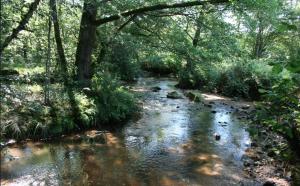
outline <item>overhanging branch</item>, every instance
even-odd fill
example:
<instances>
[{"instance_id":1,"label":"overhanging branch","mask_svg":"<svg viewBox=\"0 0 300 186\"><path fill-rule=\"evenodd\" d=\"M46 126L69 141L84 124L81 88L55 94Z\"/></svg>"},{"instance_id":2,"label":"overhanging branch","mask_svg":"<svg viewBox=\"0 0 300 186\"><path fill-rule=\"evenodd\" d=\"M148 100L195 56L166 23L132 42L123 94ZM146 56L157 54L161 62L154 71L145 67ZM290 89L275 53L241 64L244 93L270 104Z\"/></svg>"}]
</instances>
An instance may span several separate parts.
<instances>
[{"instance_id":1,"label":"overhanging branch","mask_svg":"<svg viewBox=\"0 0 300 186\"><path fill-rule=\"evenodd\" d=\"M139 8L123 12L117 14L102 18L99 19L94 21L94 24L97 26L120 19L123 17L127 17L133 15L144 14L142 13L148 12L162 10L166 9L183 8L197 6L208 4L214 4L227 3L230 1L228 0L204 0L202 1L198 0L196 1L184 2L180 3L168 4L160 4L149 6Z\"/></svg>"}]
</instances>

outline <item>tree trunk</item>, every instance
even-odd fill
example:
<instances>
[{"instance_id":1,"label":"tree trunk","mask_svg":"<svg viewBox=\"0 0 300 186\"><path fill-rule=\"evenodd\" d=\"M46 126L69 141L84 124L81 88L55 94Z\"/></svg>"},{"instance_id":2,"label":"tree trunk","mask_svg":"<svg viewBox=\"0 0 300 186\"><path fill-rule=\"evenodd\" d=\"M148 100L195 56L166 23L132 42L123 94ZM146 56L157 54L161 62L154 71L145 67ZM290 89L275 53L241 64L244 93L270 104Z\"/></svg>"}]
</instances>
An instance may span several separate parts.
<instances>
[{"instance_id":1,"label":"tree trunk","mask_svg":"<svg viewBox=\"0 0 300 186\"><path fill-rule=\"evenodd\" d=\"M193 38L192 43L193 47L196 48L198 44L200 38L201 28L199 20L201 19L201 17L200 15L196 21L196 29L195 34ZM193 69L193 64L192 60L188 55L187 57L187 61L186 68L188 71L192 71Z\"/></svg>"},{"instance_id":2,"label":"tree trunk","mask_svg":"<svg viewBox=\"0 0 300 186\"><path fill-rule=\"evenodd\" d=\"M50 66L51 49L51 29L52 25L51 16L51 6L49 2L49 14L50 12L48 23L48 31L47 40L48 44L47 49L47 57L45 65L45 86L44 101L45 105L49 105L50 101L49 96L50 98L49 93L50 77L49 64Z\"/></svg>"},{"instance_id":3,"label":"tree trunk","mask_svg":"<svg viewBox=\"0 0 300 186\"><path fill-rule=\"evenodd\" d=\"M200 24L197 19L196 27L197 26L195 34L193 40L192 45L193 43L193 47L196 47L198 44L200 36L201 30Z\"/></svg>"},{"instance_id":4,"label":"tree trunk","mask_svg":"<svg viewBox=\"0 0 300 186\"><path fill-rule=\"evenodd\" d=\"M81 123L80 115L80 111L76 102L74 94L72 89L72 85L70 81L67 66L67 62L65 56L61 38L60 33L59 23L58 20L57 15L56 0L50 0L50 6L52 10L52 18L54 27L54 31L57 48L60 64L61 69L61 73L63 78L64 85L66 89L69 99L72 111L72 116L74 123L78 125L80 129L81 128L84 128L82 121Z\"/></svg>"},{"instance_id":5,"label":"tree trunk","mask_svg":"<svg viewBox=\"0 0 300 186\"><path fill-rule=\"evenodd\" d=\"M28 61L28 50L27 52L28 49L28 45L27 40L26 38L23 42L23 58L25 63L29 62Z\"/></svg>"},{"instance_id":6,"label":"tree trunk","mask_svg":"<svg viewBox=\"0 0 300 186\"><path fill-rule=\"evenodd\" d=\"M78 45L77 46L76 56L77 76L79 83L84 86L89 84L89 81L91 77L91 62L92 52L93 50L96 33L96 27L93 23L93 22L96 18L97 12L97 7L94 1L85 0L83 10L81 21L79 37Z\"/></svg>"},{"instance_id":7,"label":"tree trunk","mask_svg":"<svg viewBox=\"0 0 300 186\"><path fill-rule=\"evenodd\" d=\"M253 50L253 57L256 58L261 58L263 55L263 53L265 49L264 37L263 32L264 29L262 24L261 21L259 23L258 32L256 36L255 44Z\"/></svg>"}]
</instances>

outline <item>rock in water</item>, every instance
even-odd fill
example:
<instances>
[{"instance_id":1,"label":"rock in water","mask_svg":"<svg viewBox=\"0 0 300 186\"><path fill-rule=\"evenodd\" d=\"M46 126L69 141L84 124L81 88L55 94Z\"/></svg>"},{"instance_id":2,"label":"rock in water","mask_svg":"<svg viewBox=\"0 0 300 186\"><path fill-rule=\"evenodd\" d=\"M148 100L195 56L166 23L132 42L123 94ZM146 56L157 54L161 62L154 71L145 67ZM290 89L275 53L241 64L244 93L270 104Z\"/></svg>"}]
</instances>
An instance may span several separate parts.
<instances>
[{"instance_id":1,"label":"rock in water","mask_svg":"<svg viewBox=\"0 0 300 186\"><path fill-rule=\"evenodd\" d=\"M153 87L150 89L154 92L157 92L161 90L161 88L157 86Z\"/></svg>"},{"instance_id":2,"label":"rock in water","mask_svg":"<svg viewBox=\"0 0 300 186\"><path fill-rule=\"evenodd\" d=\"M218 140L216 141L220 140L221 137L220 134L215 133L214 136L215 136L215 140Z\"/></svg>"},{"instance_id":3,"label":"rock in water","mask_svg":"<svg viewBox=\"0 0 300 186\"><path fill-rule=\"evenodd\" d=\"M211 108L212 108L212 105L210 104L204 104L204 106Z\"/></svg>"},{"instance_id":4,"label":"rock in water","mask_svg":"<svg viewBox=\"0 0 300 186\"><path fill-rule=\"evenodd\" d=\"M243 165L246 167L248 167L252 165L253 163L251 161L247 160L243 162Z\"/></svg>"},{"instance_id":5,"label":"rock in water","mask_svg":"<svg viewBox=\"0 0 300 186\"><path fill-rule=\"evenodd\" d=\"M201 95L198 95L190 91L186 93L185 94L186 98L187 97L192 101L197 102L201 102L202 98Z\"/></svg>"},{"instance_id":6,"label":"rock in water","mask_svg":"<svg viewBox=\"0 0 300 186\"><path fill-rule=\"evenodd\" d=\"M175 91L171 92L170 92L167 94L167 98L176 99L181 99L182 98L180 94L179 96L179 93Z\"/></svg>"},{"instance_id":7,"label":"rock in water","mask_svg":"<svg viewBox=\"0 0 300 186\"><path fill-rule=\"evenodd\" d=\"M267 181L262 185L265 186L276 186L275 182L271 181Z\"/></svg>"},{"instance_id":8,"label":"rock in water","mask_svg":"<svg viewBox=\"0 0 300 186\"><path fill-rule=\"evenodd\" d=\"M105 144L106 142L106 137L104 133L100 134L98 134L94 137L94 141L101 144Z\"/></svg>"},{"instance_id":9,"label":"rock in water","mask_svg":"<svg viewBox=\"0 0 300 186\"><path fill-rule=\"evenodd\" d=\"M250 107L250 105L247 105L240 107L245 110L249 109Z\"/></svg>"}]
</instances>

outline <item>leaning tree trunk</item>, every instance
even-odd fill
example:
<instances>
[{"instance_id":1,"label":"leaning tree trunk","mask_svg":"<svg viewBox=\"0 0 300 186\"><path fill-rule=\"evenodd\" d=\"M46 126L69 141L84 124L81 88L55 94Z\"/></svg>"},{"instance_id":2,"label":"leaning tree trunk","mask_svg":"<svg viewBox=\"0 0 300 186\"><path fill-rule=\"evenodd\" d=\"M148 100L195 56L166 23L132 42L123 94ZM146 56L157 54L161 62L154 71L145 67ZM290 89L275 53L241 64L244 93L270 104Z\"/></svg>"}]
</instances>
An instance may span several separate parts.
<instances>
[{"instance_id":1,"label":"leaning tree trunk","mask_svg":"<svg viewBox=\"0 0 300 186\"><path fill-rule=\"evenodd\" d=\"M93 23L96 18L97 12L97 7L94 1L85 0L84 3L83 11L82 15L80 28L79 37L76 54L76 58L77 74L78 81L79 81L81 85L88 85L91 77L91 62L92 52L93 50L96 33L96 27Z\"/></svg>"},{"instance_id":2,"label":"leaning tree trunk","mask_svg":"<svg viewBox=\"0 0 300 186\"><path fill-rule=\"evenodd\" d=\"M56 0L50 0L50 6L52 10L52 18L54 27L54 31L55 39L57 47L57 51L59 58L61 70L61 72L63 79L64 85L66 89L69 99L72 111L73 122L79 126L79 128L83 128L84 127L82 122L81 121L80 116L80 112L77 104L75 98L72 88L72 84L70 82L68 71L66 58L65 56L61 38L60 33L60 29L58 20L57 15Z\"/></svg>"}]
</instances>

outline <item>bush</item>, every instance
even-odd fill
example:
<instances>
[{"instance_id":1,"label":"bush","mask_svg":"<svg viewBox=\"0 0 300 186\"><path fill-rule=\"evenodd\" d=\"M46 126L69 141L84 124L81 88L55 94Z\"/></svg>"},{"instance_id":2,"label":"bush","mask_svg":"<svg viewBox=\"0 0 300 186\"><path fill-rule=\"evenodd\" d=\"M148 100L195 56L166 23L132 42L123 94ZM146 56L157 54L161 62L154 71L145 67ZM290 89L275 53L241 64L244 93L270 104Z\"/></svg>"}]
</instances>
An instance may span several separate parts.
<instances>
[{"instance_id":1,"label":"bush","mask_svg":"<svg viewBox=\"0 0 300 186\"><path fill-rule=\"evenodd\" d=\"M97 109L96 111L96 106L93 99L88 97L87 95L78 92L78 93L75 94L75 98L79 108L80 112L80 116L81 120L87 127L91 127L91 126L95 125L96 115Z\"/></svg>"},{"instance_id":2,"label":"bush","mask_svg":"<svg viewBox=\"0 0 300 186\"><path fill-rule=\"evenodd\" d=\"M175 60L170 56L152 56L143 60L142 64L141 62L141 67L143 70L158 74L163 75L165 75L178 72L180 66L180 62L179 62Z\"/></svg>"},{"instance_id":3,"label":"bush","mask_svg":"<svg viewBox=\"0 0 300 186\"><path fill-rule=\"evenodd\" d=\"M260 98L259 88L269 88L274 80L275 76L271 76L271 67L265 63L261 61L238 61L227 68L222 68L226 70L222 72L217 83L218 91L223 94L229 96L237 96L247 98L256 99Z\"/></svg>"},{"instance_id":4,"label":"bush","mask_svg":"<svg viewBox=\"0 0 300 186\"><path fill-rule=\"evenodd\" d=\"M184 70L179 73L179 87L184 88L194 88L203 89L207 91L219 93L228 96L234 96L255 99L259 99L260 97L259 88L270 88L272 83L276 78L271 72L272 67L266 63L268 62L251 60L252 61L243 61L239 59L235 59L235 61L225 60L222 62L214 64L200 63L194 64L194 67L190 70ZM206 68L209 66L211 68Z\"/></svg>"},{"instance_id":5,"label":"bush","mask_svg":"<svg viewBox=\"0 0 300 186\"><path fill-rule=\"evenodd\" d=\"M273 130L281 134L291 142L293 147L297 150L300 156L300 100L299 89L300 79L299 77L295 79L287 74L288 72L286 71L280 74L284 76L278 80L271 90L267 90L261 89L260 92L263 93L264 101L259 107L259 111L257 113L257 121L269 127Z\"/></svg>"},{"instance_id":6,"label":"bush","mask_svg":"<svg viewBox=\"0 0 300 186\"><path fill-rule=\"evenodd\" d=\"M94 98L97 109L97 118L100 123L119 122L127 118L137 110L137 107L133 95L130 93L123 87L119 84L118 80L110 74L106 72L99 72L92 78L92 90L94 94L93 98Z\"/></svg>"},{"instance_id":7,"label":"bush","mask_svg":"<svg viewBox=\"0 0 300 186\"><path fill-rule=\"evenodd\" d=\"M184 89L195 89L200 88L208 82L207 77L207 72L202 65L196 65L195 68L191 69L192 70L182 69L179 73L179 81L177 86Z\"/></svg>"}]
</instances>

